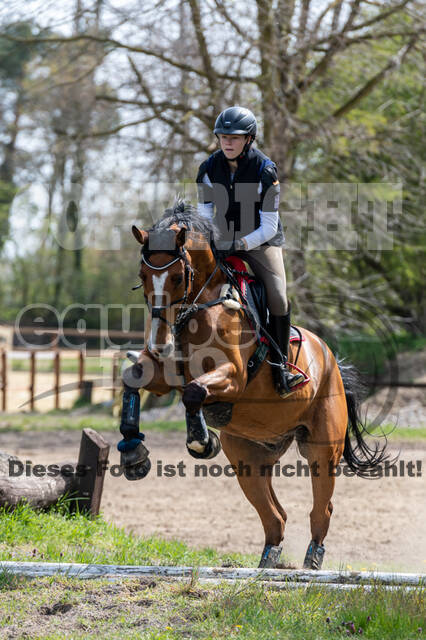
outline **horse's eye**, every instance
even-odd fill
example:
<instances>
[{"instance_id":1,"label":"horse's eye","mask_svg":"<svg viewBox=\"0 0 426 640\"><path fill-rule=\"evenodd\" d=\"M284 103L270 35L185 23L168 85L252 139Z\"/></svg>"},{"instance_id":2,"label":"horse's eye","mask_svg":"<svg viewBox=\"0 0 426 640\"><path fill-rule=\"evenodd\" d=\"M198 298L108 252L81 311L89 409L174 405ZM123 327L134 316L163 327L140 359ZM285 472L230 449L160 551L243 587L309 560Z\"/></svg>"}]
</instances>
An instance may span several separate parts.
<instances>
[{"instance_id":1,"label":"horse's eye","mask_svg":"<svg viewBox=\"0 0 426 640\"><path fill-rule=\"evenodd\" d=\"M172 280L173 284L177 286L181 284L183 282L183 278L182 275L174 275L173 277L172 275Z\"/></svg>"}]
</instances>

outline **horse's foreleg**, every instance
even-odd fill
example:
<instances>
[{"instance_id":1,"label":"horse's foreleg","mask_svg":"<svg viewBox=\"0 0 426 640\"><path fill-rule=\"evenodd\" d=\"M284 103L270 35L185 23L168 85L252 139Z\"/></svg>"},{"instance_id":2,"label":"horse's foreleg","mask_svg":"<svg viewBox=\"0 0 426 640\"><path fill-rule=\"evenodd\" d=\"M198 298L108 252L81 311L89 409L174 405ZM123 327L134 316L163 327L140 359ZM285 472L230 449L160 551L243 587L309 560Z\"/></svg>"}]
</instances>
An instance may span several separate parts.
<instances>
[{"instance_id":1,"label":"horse's foreleg","mask_svg":"<svg viewBox=\"0 0 426 640\"><path fill-rule=\"evenodd\" d=\"M262 522L265 535L265 544L259 566L264 567L274 567L278 562L281 553L287 516L277 499L271 485L271 471L278 457L270 452L260 444L222 432L221 433L221 441L225 454L235 468L238 481L246 497L256 510Z\"/></svg>"},{"instance_id":2,"label":"horse's foreleg","mask_svg":"<svg viewBox=\"0 0 426 640\"><path fill-rule=\"evenodd\" d=\"M198 458L213 458L220 450L220 444L216 435L208 429L202 411L202 405L207 398L221 394L221 400L224 394L235 393L237 385L235 378L236 366L230 362L226 362L216 369L197 378L185 385L182 400L186 410L187 434L187 447L190 454Z\"/></svg>"},{"instance_id":3,"label":"horse's foreleg","mask_svg":"<svg viewBox=\"0 0 426 640\"><path fill-rule=\"evenodd\" d=\"M185 385L182 399L186 409L190 413L195 413L200 409L205 400L220 396L220 400L226 401L227 396L233 396L238 390L239 383L236 377L237 367L231 362L225 362L215 369L196 378Z\"/></svg>"},{"instance_id":4,"label":"horse's foreleg","mask_svg":"<svg viewBox=\"0 0 426 640\"><path fill-rule=\"evenodd\" d=\"M166 393L171 390L165 379L164 372L159 364L150 358L142 354L138 362L124 370L122 378L124 390L123 391L120 431L123 436L117 447L121 454L121 462L126 478L130 480L136 480L145 477L150 469L149 452L142 442L145 435L139 432L140 412L140 398L139 391L142 387L159 394Z\"/></svg>"}]
</instances>

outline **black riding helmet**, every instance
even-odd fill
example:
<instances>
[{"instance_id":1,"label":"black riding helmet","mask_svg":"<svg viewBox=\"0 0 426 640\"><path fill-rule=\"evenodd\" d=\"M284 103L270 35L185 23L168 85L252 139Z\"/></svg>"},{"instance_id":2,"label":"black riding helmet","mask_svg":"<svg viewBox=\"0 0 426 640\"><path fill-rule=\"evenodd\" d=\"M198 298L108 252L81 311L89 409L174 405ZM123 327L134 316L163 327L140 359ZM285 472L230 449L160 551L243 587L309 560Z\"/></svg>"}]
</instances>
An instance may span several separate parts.
<instances>
[{"instance_id":1,"label":"black riding helmet","mask_svg":"<svg viewBox=\"0 0 426 640\"><path fill-rule=\"evenodd\" d=\"M257 122L253 113L249 110L245 108L237 106L233 106L226 109L220 113L215 122L214 132L217 136L218 134L239 135L248 135L252 136L251 140L245 145L243 150L239 157L241 159L250 147L257 133Z\"/></svg>"}]
</instances>

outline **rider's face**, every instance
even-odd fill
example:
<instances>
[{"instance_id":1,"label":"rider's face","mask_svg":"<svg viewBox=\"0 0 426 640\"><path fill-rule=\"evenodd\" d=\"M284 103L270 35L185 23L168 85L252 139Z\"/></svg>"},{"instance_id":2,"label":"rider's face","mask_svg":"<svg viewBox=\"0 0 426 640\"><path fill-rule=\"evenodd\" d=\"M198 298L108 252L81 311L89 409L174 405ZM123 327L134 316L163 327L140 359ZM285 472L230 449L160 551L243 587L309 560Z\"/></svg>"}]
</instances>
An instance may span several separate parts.
<instances>
[{"instance_id":1,"label":"rider's face","mask_svg":"<svg viewBox=\"0 0 426 640\"><path fill-rule=\"evenodd\" d=\"M246 135L232 134L233 135L225 134L218 134L220 146L224 154L227 159L231 159L235 158L240 155L243 150L244 146L250 136Z\"/></svg>"}]
</instances>

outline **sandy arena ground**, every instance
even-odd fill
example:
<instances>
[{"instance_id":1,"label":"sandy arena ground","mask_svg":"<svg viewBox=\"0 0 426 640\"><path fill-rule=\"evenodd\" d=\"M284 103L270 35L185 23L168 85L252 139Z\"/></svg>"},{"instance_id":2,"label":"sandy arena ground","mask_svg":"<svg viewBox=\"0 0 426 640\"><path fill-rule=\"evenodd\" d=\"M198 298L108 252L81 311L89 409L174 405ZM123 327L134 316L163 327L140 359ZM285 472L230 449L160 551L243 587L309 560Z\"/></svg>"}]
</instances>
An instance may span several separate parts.
<instances>
[{"instance_id":1,"label":"sandy arena ground","mask_svg":"<svg viewBox=\"0 0 426 640\"><path fill-rule=\"evenodd\" d=\"M143 536L154 535L179 539L190 545L214 547L224 552L233 551L261 553L263 545L263 531L257 513L245 498L235 478L223 477L194 478L196 461L186 453L183 431L167 433L148 433L146 443L151 452L152 470L144 480L129 483L124 477L115 478L107 471L101 509L107 520ZM326 542L325 568L345 567L404 570L426 573L426 557L424 551L426 524L425 476L426 470L426 442L401 445L400 460L405 463L405 475L372 480L343 477L337 478L334 496L334 512ZM274 480L274 488L288 515L285 542L285 559L300 568L310 538L309 519L312 497L309 477L279 477ZM0 449L36 463L47 464L60 461L77 459L80 433L72 432L44 433L0 433ZM162 465L184 463L183 477L159 475L156 467L160 460ZM111 445L110 465L119 464L119 455L116 449L119 434L103 433ZM293 444L280 463L296 465L301 458ZM227 461L222 451L210 464L226 465ZM407 464L414 461L414 477L407 476Z\"/></svg>"}]
</instances>

